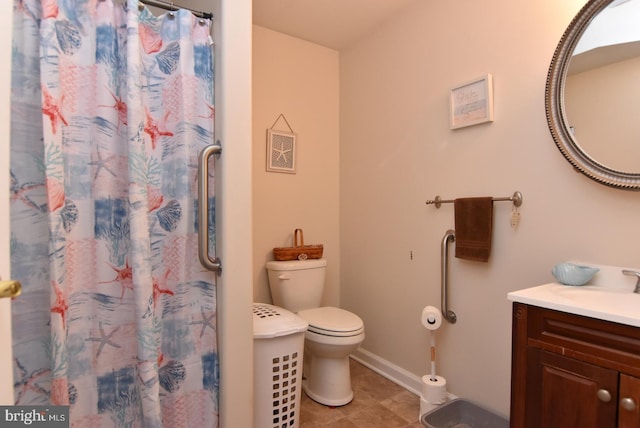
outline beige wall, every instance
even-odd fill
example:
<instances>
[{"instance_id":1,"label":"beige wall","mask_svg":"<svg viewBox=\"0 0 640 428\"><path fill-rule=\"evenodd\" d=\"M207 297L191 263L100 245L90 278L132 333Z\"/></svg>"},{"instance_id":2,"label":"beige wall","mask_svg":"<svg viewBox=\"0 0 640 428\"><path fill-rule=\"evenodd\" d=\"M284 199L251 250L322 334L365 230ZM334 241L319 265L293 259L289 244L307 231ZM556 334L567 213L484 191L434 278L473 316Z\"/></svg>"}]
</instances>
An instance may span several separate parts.
<instances>
[{"instance_id":1,"label":"beige wall","mask_svg":"<svg viewBox=\"0 0 640 428\"><path fill-rule=\"evenodd\" d=\"M364 318L367 336L363 348L418 376L427 373L428 332L420 325L420 311L426 304L440 305L440 242L446 230L454 226L453 205L425 206L425 201L439 195L445 198L488 195L507 196L518 190L524 195L519 228L509 227L510 203L495 203L493 247L489 264L450 259L450 307L458 314L458 324L443 326L438 332L438 372L447 378L450 392L481 403L503 414L508 414L510 386L511 307L505 296L509 291L554 281L549 269L558 262L574 259L617 265L640 266L639 194L605 187L575 172L556 148L547 127L544 108L544 93L547 69L560 36L585 1L573 0L544 0L528 2L459 0L455 2L417 2L404 13L381 27L377 33L340 55L341 114L340 165L341 304ZM448 94L451 87L487 73L493 73L495 92L495 122L452 131L448 127Z\"/></svg>"},{"instance_id":2,"label":"beige wall","mask_svg":"<svg viewBox=\"0 0 640 428\"><path fill-rule=\"evenodd\" d=\"M549 63L561 34L585 1L575 0L522 2L462 0L436 3L417 0L409 9L380 26L376 32L346 51L338 53L254 26L253 88L254 214L254 299L268 302L269 296L264 264L272 247L286 244L294 227L304 227L308 243L324 242L330 263L329 295L327 299L363 317L367 333L362 348L419 377L428 372L429 335L419 321L423 306L440 304L440 243L446 230L453 227L453 205L425 206L426 199L485 195L508 196L518 189L524 195L519 228L510 228L511 203L495 203L493 247L489 264L450 259L450 307L458 314L458 324L443 326L437 333L439 373L447 378L450 391L507 415L509 410L510 378L511 306L505 295L510 291L554 281L549 269L556 263L572 259L624 266L640 266L639 194L608 188L576 173L556 148L547 127L544 108L544 90ZM452 131L448 126L448 89L486 73L494 74L495 122ZM265 134L279 113L284 113L300 139L299 173L294 176L264 172ZM339 87L333 76L339 69ZM339 113L339 142L336 134Z\"/></svg>"},{"instance_id":3,"label":"beige wall","mask_svg":"<svg viewBox=\"0 0 640 428\"><path fill-rule=\"evenodd\" d=\"M15 404L13 392L13 362L11 344L11 299L3 298L0 302L0 343L3 349L0 359L0 365L3 379L0 383L0 405L6 406ZM0 6L0 18L4 30L0 36L0 45L3 49L4 60L0 62L2 64L0 72L0 96L3 101L0 105L0 123L5 125L10 123L10 103L11 91L10 78L12 21L13 13L10 4L6 2ZM0 210L0 247L0 276L7 280L11 278L10 271L10 217L8 204L4 203ZM9 190L10 186L9 175L5 173L0 180L0 198L5 201L9 200ZM10 153L9 144L4 144L0 156L0 170L8 171L10 167L9 157ZM10 137L9 127L4 125L0 131L3 141L9 141Z\"/></svg>"},{"instance_id":4,"label":"beige wall","mask_svg":"<svg viewBox=\"0 0 640 428\"><path fill-rule=\"evenodd\" d=\"M246 0L197 0L192 0L192 5L201 10L212 10L217 18L214 27L214 37L216 41L216 138L222 142L223 153L216 165L216 224L221 225L216 234L217 253L222 260L223 270L217 281L217 315L218 347L220 366L220 378L219 427L224 428L253 426L253 327L251 313L252 293L250 268L252 264L250 255L252 243L251 218L251 121L251 4Z\"/></svg>"},{"instance_id":5,"label":"beige wall","mask_svg":"<svg viewBox=\"0 0 640 428\"><path fill-rule=\"evenodd\" d=\"M305 244L323 244L328 265L324 301L324 305L339 305L339 293L340 251L338 238L339 192L339 89L338 52L333 50L254 25L253 32L253 248L254 301L271 303L265 262L272 259L272 247L291 246L294 228L303 228ZM266 133L282 113L297 136L297 174L266 172ZM288 131L287 123L281 118L273 129Z\"/></svg>"}]
</instances>

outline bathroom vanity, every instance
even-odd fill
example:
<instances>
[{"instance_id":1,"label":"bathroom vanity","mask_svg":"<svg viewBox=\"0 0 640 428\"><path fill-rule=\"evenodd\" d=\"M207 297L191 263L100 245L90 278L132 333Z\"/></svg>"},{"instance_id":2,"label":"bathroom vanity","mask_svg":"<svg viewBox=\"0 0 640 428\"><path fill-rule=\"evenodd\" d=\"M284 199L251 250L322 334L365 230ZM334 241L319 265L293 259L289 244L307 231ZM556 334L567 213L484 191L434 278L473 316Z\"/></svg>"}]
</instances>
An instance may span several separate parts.
<instances>
[{"instance_id":1,"label":"bathroom vanity","mask_svg":"<svg viewBox=\"0 0 640 428\"><path fill-rule=\"evenodd\" d=\"M573 287L552 283L510 293L508 297L513 303L511 406L510 424L512 428L536 427L601 428L640 428L640 294L634 294L629 287L608 288L600 285Z\"/></svg>"}]
</instances>

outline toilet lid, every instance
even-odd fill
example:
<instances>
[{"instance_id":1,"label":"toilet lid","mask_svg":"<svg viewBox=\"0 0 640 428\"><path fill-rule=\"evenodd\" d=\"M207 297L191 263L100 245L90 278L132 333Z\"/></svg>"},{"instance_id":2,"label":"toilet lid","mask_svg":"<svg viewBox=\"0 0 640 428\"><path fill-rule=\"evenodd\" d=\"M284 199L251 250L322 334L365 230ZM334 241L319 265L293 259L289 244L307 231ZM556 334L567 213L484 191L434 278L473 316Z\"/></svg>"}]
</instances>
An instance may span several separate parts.
<instances>
[{"instance_id":1,"label":"toilet lid","mask_svg":"<svg viewBox=\"0 0 640 428\"><path fill-rule=\"evenodd\" d=\"M363 330L363 322L361 318L351 312L335 307L322 307L299 311L297 315L309 323L309 331L313 331L317 333L333 336L350 336L360 334Z\"/></svg>"}]
</instances>

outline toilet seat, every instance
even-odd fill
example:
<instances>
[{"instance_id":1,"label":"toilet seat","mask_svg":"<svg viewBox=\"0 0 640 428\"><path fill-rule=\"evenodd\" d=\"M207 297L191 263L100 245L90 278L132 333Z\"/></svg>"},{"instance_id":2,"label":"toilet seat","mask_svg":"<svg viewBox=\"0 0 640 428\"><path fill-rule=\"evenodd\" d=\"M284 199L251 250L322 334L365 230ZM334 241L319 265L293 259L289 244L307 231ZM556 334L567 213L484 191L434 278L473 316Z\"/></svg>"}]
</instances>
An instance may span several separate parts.
<instances>
[{"instance_id":1,"label":"toilet seat","mask_svg":"<svg viewBox=\"0 0 640 428\"><path fill-rule=\"evenodd\" d=\"M356 336L362 334L364 330L364 325L362 319L356 315L348 311L339 308L328 307L313 308L300 311L296 314L305 320L309 324L308 331L318 334L336 337L345 337Z\"/></svg>"}]
</instances>

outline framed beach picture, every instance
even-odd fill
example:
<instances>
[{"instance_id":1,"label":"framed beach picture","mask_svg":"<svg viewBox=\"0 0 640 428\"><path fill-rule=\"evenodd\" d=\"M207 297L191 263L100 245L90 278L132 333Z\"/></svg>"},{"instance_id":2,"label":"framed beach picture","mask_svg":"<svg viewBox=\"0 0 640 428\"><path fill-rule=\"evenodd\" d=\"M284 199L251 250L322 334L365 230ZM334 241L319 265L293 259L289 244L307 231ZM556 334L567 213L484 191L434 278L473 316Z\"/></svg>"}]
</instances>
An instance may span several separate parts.
<instances>
[{"instance_id":1,"label":"framed beach picture","mask_svg":"<svg viewBox=\"0 0 640 428\"><path fill-rule=\"evenodd\" d=\"M266 170L272 172L290 173L295 175L296 171L296 134L292 133L268 129L267 134L267 149Z\"/></svg>"},{"instance_id":2,"label":"framed beach picture","mask_svg":"<svg viewBox=\"0 0 640 428\"><path fill-rule=\"evenodd\" d=\"M459 85L451 89L450 94L450 130L493 121L493 83L491 74L487 74L481 77Z\"/></svg>"}]
</instances>

